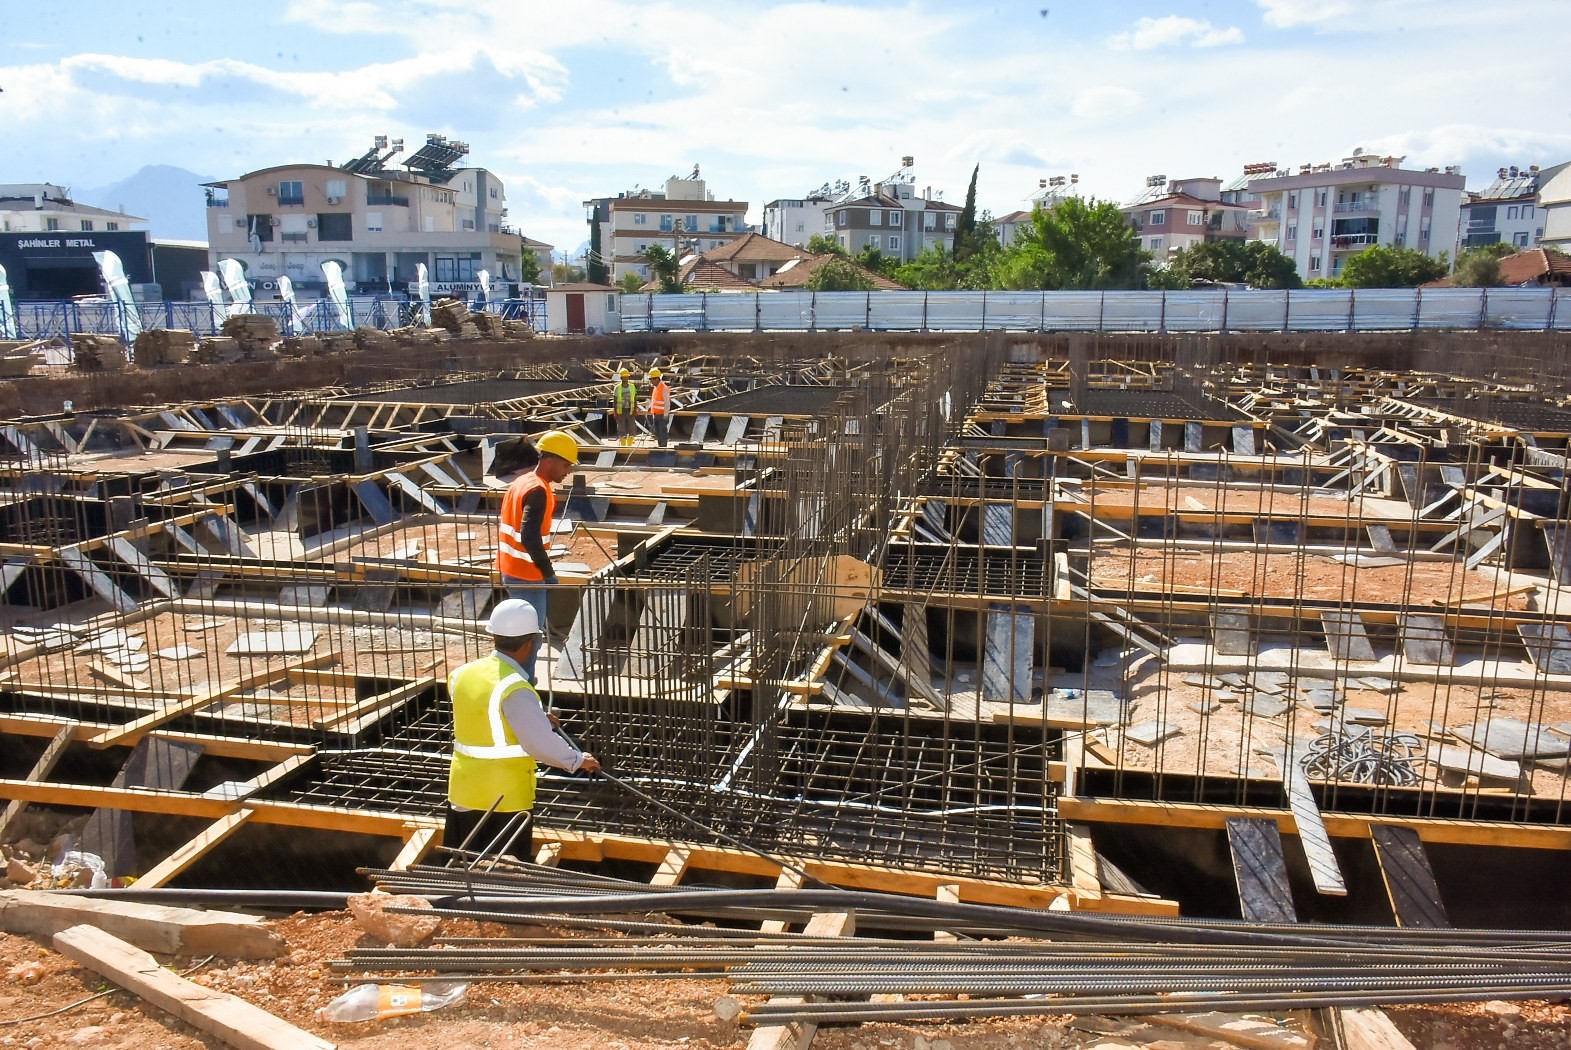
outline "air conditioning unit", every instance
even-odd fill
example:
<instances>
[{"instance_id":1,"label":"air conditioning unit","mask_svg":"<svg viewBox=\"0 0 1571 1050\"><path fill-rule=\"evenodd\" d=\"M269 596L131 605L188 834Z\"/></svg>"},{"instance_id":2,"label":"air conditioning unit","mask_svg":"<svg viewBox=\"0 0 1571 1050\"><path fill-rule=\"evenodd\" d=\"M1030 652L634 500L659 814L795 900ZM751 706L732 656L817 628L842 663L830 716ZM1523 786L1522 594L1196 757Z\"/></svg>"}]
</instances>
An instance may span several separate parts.
<instances>
[{"instance_id":1,"label":"air conditioning unit","mask_svg":"<svg viewBox=\"0 0 1571 1050\"><path fill-rule=\"evenodd\" d=\"M280 225L280 218L274 217L269 220L269 225L276 227Z\"/></svg>"},{"instance_id":2,"label":"air conditioning unit","mask_svg":"<svg viewBox=\"0 0 1571 1050\"><path fill-rule=\"evenodd\" d=\"M272 196L277 196L277 186L271 185L266 188L267 195Z\"/></svg>"},{"instance_id":3,"label":"air conditioning unit","mask_svg":"<svg viewBox=\"0 0 1571 1050\"><path fill-rule=\"evenodd\" d=\"M341 197L331 196L326 197L326 202L330 205L335 205L341 203L342 199Z\"/></svg>"},{"instance_id":4,"label":"air conditioning unit","mask_svg":"<svg viewBox=\"0 0 1571 1050\"><path fill-rule=\"evenodd\" d=\"M316 219L307 219L306 225L308 229L314 229L317 227L318 223Z\"/></svg>"},{"instance_id":5,"label":"air conditioning unit","mask_svg":"<svg viewBox=\"0 0 1571 1050\"><path fill-rule=\"evenodd\" d=\"M241 229L247 229L247 220L242 218L235 218L234 223L235 227Z\"/></svg>"}]
</instances>

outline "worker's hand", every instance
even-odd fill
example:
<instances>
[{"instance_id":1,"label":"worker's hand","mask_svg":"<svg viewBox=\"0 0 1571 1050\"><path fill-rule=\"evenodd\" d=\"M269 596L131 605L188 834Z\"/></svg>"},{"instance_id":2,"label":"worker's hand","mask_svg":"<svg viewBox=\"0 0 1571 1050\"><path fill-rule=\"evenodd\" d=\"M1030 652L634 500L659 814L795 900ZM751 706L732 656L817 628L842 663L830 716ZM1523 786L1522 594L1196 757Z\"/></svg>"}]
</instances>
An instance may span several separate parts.
<instances>
[{"instance_id":1,"label":"worker's hand","mask_svg":"<svg viewBox=\"0 0 1571 1050\"><path fill-rule=\"evenodd\" d=\"M553 712L547 710L546 715L554 731L561 728L561 719Z\"/></svg>"},{"instance_id":2,"label":"worker's hand","mask_svg":"<svg viewBox=\"0 0 1571 1050\"><path fill-rule=\"evenodd\" d=\"M579 771L591 774L599 773L601 766L600 762L592 754L585 752L583 756L579 767Z\"/></svg>"},{"instance_id":3,"label":"worker's hand","mask_svg":"<svg viewBox=\"0 0 1571 1050\"><path fill-rule=\"evenodd\" d=\"M540 582L544 585L549 586L559 585L560 581L559 578L554 573L550 576L545 578Z\"/></svg>"}]
</instances>

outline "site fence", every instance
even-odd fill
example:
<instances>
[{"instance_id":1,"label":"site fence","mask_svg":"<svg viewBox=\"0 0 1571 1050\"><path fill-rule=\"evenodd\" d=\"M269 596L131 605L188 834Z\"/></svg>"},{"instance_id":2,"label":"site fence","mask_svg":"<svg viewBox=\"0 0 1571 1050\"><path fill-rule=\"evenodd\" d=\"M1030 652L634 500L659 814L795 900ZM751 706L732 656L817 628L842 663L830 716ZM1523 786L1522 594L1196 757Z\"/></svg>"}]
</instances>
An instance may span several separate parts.
<instances>
[{"instance_id":1,"label":"site fence","mask_svg":"<svg viewBox=\"0 0 1571 1050\"><path fill-rule=\"evenodd\" d=\"M766 292L745 294L651 294L625 297L621 318L623 331L799 331L861 329L891 331L1275 332L1511 329L1536 331L1571 330L1571 290L1544 288L1366 289L1163 291L985 291Z\"/></svg>"},{"instance_id":2,"label":"site fence","mask_svg":"<svg viewBox=\"0 0 1571 1050\"><path fill-rule=\"evenodd\" d=\"M71 333L123 334L132 329L130 313L133 308L141 329L186 329L202 336L217 334L230 314L260 314L276 319L280 333L287 336L351 330L362 326L386 330L420 323L420 306L400 297L351 297L348 301L348 325L344 324L335 305L326 299L299 303L299 316L283 301L254 302L246 305L167 301L138 303L132 307L109 301L24 301L15 305L16 337L24 340L60 338L68 341ZM540 300L509 300L487 304L485 310L507 319L524 320L541 329L546 323L546 304ZM4 304L0 303L0 331L10 330Z\"/></svg>"}]
</instances>

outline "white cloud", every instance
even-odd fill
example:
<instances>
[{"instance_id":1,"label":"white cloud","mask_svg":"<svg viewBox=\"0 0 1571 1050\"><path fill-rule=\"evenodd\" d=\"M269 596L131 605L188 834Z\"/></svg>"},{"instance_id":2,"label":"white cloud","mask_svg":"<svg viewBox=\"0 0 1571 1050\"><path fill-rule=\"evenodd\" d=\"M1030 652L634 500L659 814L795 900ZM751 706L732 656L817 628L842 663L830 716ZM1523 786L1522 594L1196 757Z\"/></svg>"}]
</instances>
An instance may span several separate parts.
<instances>
[{"instance_id":1,"label":"white cloud","mask_svg":"<svg viewBox=\"0 0 1571 1050\"><path fill-rule=\"evenodd\" d=\"M1212 25L1209 21L1172 15L1159 18L1145 17L1138 19L1131 30L1115 34L1108 42L1116 50L1149 50L1164 47L1184 45L1201 48L1244 43L1243 31L1235 26L1220 28Z\"/></svg>"},{"instance_id":2,"label":"white cloud","mask_svg":"<svg viewBox=\"0 0 1571 1050\"><path fill-rule=\"evenodd\" d=\"M1093 120L1105 120L1132 112L1144 99L1140 93L1129 88L1115 85L1100 85L1078 92L1074 97L1071 111L1075 117Z\"/></svg>"}]
</instances>

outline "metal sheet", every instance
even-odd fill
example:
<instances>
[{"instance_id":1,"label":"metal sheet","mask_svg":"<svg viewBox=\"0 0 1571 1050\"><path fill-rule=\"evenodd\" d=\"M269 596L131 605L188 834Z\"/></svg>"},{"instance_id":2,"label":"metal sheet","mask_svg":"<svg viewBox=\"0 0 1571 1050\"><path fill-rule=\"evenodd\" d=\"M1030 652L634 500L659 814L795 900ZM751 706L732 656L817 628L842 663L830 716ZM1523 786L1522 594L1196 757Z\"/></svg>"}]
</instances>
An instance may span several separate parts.
<instances>
[{"instance_id":1,"label":"metal sheet","mask_svg":"<svg viewBox=\"0 0 1571 1050\"><path fill-rule=\"evenodd\" d=\"M1226 823L1227 836L1243 919L1250 922L1269 923L1297 923L1280 833L1274 820L1258 818L1229 818Z\"/></svg>"}]
</instances>

